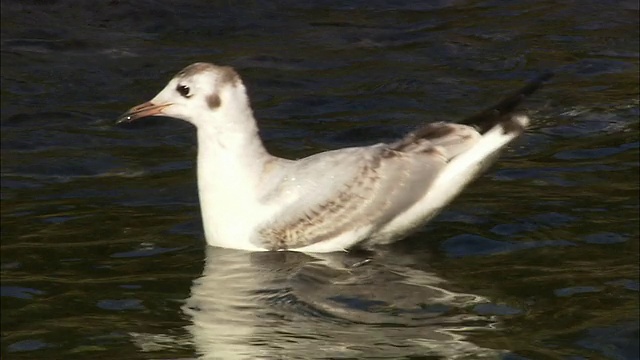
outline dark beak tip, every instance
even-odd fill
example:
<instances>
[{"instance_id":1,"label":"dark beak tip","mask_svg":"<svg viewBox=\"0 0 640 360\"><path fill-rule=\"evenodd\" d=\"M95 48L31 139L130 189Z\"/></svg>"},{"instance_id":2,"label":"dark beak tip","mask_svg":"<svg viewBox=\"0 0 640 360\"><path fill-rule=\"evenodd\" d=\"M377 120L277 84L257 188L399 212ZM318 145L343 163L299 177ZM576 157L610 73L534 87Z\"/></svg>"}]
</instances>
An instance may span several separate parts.
<instances>
[{"instance_id":1,"label":"dark beak tip","mask_svg":"<svg viewBox=\"0 0 640 360\"><path fill-rule=\"evenodd\" d=\"M132 122L133 121L133 117L132 116L128 114L124 114L115 121L115 124L118 125Z\"/></svg>"},{"instance_id":2,"label":"dark beak tip","mask_svg":"<svg viewBox=\"0 0 640 360\"><path fill-rule=\"evenodd\" d=\"M146 117L155 116L161 116L163 109L172 104L162 104L158 105L150 102L145 102L145 103L135 106L123 114L116 120L116 124L125 124L133 122L138 119Z\"/></svg>"}]
</instances>

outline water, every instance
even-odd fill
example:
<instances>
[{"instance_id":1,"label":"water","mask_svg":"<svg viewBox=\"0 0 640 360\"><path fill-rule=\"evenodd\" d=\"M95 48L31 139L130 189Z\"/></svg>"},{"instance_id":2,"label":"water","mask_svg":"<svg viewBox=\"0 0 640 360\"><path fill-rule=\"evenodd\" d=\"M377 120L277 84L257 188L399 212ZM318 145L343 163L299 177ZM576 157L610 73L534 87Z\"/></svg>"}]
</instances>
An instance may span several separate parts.
<instances>
[{"instance_id":1,"label":"water","mask_svg":"<svg viewBox=\"0 0 640 360\"><path fill-rule=\"evenodd\" d=\"M315 5L292 1L269 2L89 2L62 0L50 2L2 1L2 248L2 359L122 358L133 359L248 358L278 359L375 358L638 359L639 127L638 2L553 1L322 2ZM426 121L459 119L476 111L545 69L557 70L557 77L526 104L535 125L505 153L500 162L471 186L443 214L410 238L372 253L331 254L320 257L293 253L254 254L205 247L200 221L194 171L195 145L194 129L173 119L153 118L128 126L113 126L115 118L130 107L151 98L177 70L197 60L235 66L246 83L269 150L278 155L295 158L324 150L394 139Z\"/></svg>"}]
</instances>

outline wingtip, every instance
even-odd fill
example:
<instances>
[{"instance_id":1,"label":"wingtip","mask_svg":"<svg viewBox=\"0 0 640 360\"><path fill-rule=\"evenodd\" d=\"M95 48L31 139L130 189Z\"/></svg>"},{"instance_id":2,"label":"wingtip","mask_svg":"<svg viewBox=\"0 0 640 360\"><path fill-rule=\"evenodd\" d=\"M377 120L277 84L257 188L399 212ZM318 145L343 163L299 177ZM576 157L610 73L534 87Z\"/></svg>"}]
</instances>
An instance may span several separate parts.
<instances>
[{"instance_id":1,"label":"wingtip","mask_svg":"<svg viewBox=\"0 0 640 360\"><path fill-rule=\"evenodd\" d=\"M458 123L477 127L482 134L503 121L511 119L511 115L524 99L531 95L555 75L553 71L546 70L532 79L519 89L503 98L500 102L490 107L463 120Z\"/></svg>"},{"instance_id":2,"label":"wingtip","mask_svg":"<svg viewBox=\"0 0 640 360\"><path fill-rule=\"evenodd\" d=\"M547 70L545 71L537 77L538 81L541 82L545 82L549 80L555 76L555 72L551 70Z\"/></svg>"}]
</instances>

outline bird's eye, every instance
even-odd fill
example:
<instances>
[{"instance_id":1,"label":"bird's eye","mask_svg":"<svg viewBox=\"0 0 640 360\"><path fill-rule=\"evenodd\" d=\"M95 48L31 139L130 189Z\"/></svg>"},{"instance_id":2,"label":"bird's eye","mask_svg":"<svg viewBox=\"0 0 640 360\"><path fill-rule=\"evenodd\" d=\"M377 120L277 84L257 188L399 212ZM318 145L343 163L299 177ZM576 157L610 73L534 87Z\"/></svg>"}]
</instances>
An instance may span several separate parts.
<instances>
[{"instance_id":1,"label":"bird's eye","mask_svg":"<svg viewBox=\"0 0 640 360\"><path fill-rule=\"evenodd\" d=\"M186 98L188 98L191 96L189 87L185 85L179 85L176 87L176 91L182 96Z\"/></svg>"}]
</instances>

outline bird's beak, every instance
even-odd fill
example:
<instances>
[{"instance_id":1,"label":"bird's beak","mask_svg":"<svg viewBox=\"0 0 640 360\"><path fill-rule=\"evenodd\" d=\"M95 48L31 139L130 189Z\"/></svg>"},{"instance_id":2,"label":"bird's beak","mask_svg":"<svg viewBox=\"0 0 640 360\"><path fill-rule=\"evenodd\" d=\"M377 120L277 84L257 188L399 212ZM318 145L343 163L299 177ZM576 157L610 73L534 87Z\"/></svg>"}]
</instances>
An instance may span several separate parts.
<instances>
[{"instance_id":1,"label":"bird's beak","mask_svg":"<svg viewBox=\"0 0 640 360\"><path fill-rule=\"evenodd\" d=\"M162 115L163 113L163 109L171 105L171 103L159 104L155 104L149 101L139 105L133 107L126 112L117 119L116 124L125 123L131 122L139 118L151 116Z\"/></svg>"}]
</instances>

